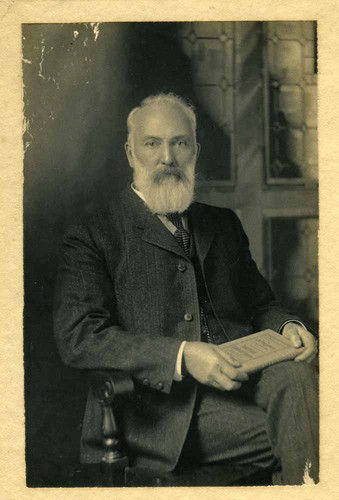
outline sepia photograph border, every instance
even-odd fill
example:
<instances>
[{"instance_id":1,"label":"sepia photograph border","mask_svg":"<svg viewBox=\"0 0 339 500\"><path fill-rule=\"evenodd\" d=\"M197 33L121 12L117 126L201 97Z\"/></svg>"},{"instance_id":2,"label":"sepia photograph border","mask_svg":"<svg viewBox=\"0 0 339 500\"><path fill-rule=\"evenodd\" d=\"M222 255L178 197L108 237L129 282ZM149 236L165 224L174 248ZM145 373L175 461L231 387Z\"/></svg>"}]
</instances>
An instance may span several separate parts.
<instances>
[{"instance_id":1,"label":"sepia photograph border","mask_svg":"<svg viewBox=\"0 0 339 500\"><path fill-rule=\"evenodd\" d=\"M3 24L1 56L1 96L0 107L2 119L0 136L1 144L1 225L2 231L1 254L1 319L2 327L0 388L2 400L1 423L2 434L0 444L2 477L0 490L6 498L88 498L92 497L109 498L114 493L105 489L52 489L27 488L25 482L25 454L22 315L23 307L23 237L22 214L23 158L22 130L23 122L21 24L29 23L141 21L290 20L313 20L318 22L319 64L319 137L320 221L319 257L320 265L320 320L321 350L320 367L321 375L320 402L321 414L320 483L316 486L293 487L293 498L311 498L322 495L333 499L338 489L336 474L338 396L337 391L337 348L336 319L338 280L337 260L338 250L338 223L337 208L339 175L337 166L338 140L337 82L339 77L337 57L339 18L335 2L286 1L283 5L277 1L261 1L254 6L252 1L229 1L226 8L224 1L203 2L173 1L136 0L132 2L116 1L20 1L2 2L0 10ZM260 487L259 491L248 488L235 488L225 491L221 488L138 489L114 490L115 498L148 498L153 497L170 498L218 498L225 494L246 499L260 492L262 498L283 498L292 492L282 487Z\"/></svg>"}]
</instances>

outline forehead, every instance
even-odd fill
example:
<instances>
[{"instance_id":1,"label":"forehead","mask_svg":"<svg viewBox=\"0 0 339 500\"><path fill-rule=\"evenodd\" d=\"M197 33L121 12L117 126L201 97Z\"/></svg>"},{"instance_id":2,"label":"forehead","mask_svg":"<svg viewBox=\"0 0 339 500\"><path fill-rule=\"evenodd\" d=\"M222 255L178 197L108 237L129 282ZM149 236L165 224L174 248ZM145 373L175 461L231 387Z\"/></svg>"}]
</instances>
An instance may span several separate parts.
<instances>
[{"instance_id":1,"label":"forehead","mask_svg":"<svg viewBox=\"0 0 339 500\"><path fill-rule=\"evenodd\" d=\"M153 103L139 109L135 116L134 126L135 128L135 133L140 136L150 135L148 136L172 137L182 135L194 135L192 124L188 117L180 105L174 103L162 102L157 103Z\"/></svg>"}]
</instances>

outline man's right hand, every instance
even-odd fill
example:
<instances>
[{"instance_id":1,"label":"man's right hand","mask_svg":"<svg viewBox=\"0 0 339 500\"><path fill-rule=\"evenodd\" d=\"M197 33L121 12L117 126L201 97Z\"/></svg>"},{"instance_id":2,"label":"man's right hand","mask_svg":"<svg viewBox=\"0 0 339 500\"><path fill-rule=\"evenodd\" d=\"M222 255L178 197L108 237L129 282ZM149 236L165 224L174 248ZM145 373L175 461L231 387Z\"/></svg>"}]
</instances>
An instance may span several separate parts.
<instances>
[{"instance_id":1,"label":"man's right hand","mask_svg":"<svg viewBox=\"0 0 339 500\"><path fill-rule=\"evenodd\" d=\"M186 342L183 353L183 368L200 383L210 386L223 391L231 391L239 389L244 381L248 380L248 374L238 368L242 365L231 356L217 347L219 346L200 342Z\"/></svg>"}]
</instances>

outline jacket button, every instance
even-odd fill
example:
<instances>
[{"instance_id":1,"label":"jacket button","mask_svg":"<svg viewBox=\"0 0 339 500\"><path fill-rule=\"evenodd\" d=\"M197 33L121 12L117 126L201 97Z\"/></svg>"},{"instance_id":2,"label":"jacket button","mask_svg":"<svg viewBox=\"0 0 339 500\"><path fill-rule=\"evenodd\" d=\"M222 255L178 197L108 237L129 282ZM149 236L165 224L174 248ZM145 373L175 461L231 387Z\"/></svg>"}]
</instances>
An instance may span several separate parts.
<instances>
[{"instance_id":1,"label":"jacket button","mask_svg":"<svg viewBox=\"0 0 339 500\"><path fill-rule=\"evenodd\" d=\"M185 264L184 263L180 263L178 266L178 270L182 272L184 272L186 269L187 268Z\"/></svg>"},{"instance_id":2,"label":"jacket button","mask_svg":"<svg viewBox=\"0 0 339 500\"><path fill-rule=\"evenodd\" d=\"M145 378L144 377L143 382L142 380L143 385L148 386L150 385L150 383L149 379Z\"/></svg>"},{"instance_id":3,"label":"jacket button","mask_svg":"<svg viewBox=\"0 0 339 500\"><path fill-rule=\"evenodd\" d=\"M157 385L157 388L160 390L162 390L164 386L163 385L160 381Z\"/></svg>"},{"instance_id":4,"label":"jacket button","mask_svg":"<svg viewBox=\"0 0 339 500\"><path fill-rule=\"evenodd\" d=\"M188 313L187 312L184 316L185 321L192 321L193 318L192 314Z\"/></svg>"}]
</instances>

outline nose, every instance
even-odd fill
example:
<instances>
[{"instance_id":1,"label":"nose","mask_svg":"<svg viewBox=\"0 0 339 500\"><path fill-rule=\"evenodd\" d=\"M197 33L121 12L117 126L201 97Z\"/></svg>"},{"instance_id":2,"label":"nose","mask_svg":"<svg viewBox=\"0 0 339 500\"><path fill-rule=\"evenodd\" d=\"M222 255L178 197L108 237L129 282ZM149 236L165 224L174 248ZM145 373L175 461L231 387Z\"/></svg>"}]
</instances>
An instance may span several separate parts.
<instances>
[{"instance_id":1,"label":"nose","mask_svg":"<svg viewBox=\"0 0 339 500\"><path fill-rule=\"evenodd\" d=\"M164 165L169 166L173 166L174 164L174 156L171 145L167 143L164 143L162 147L161 154L161 163Z\"/></svg>"}]
</instances>

